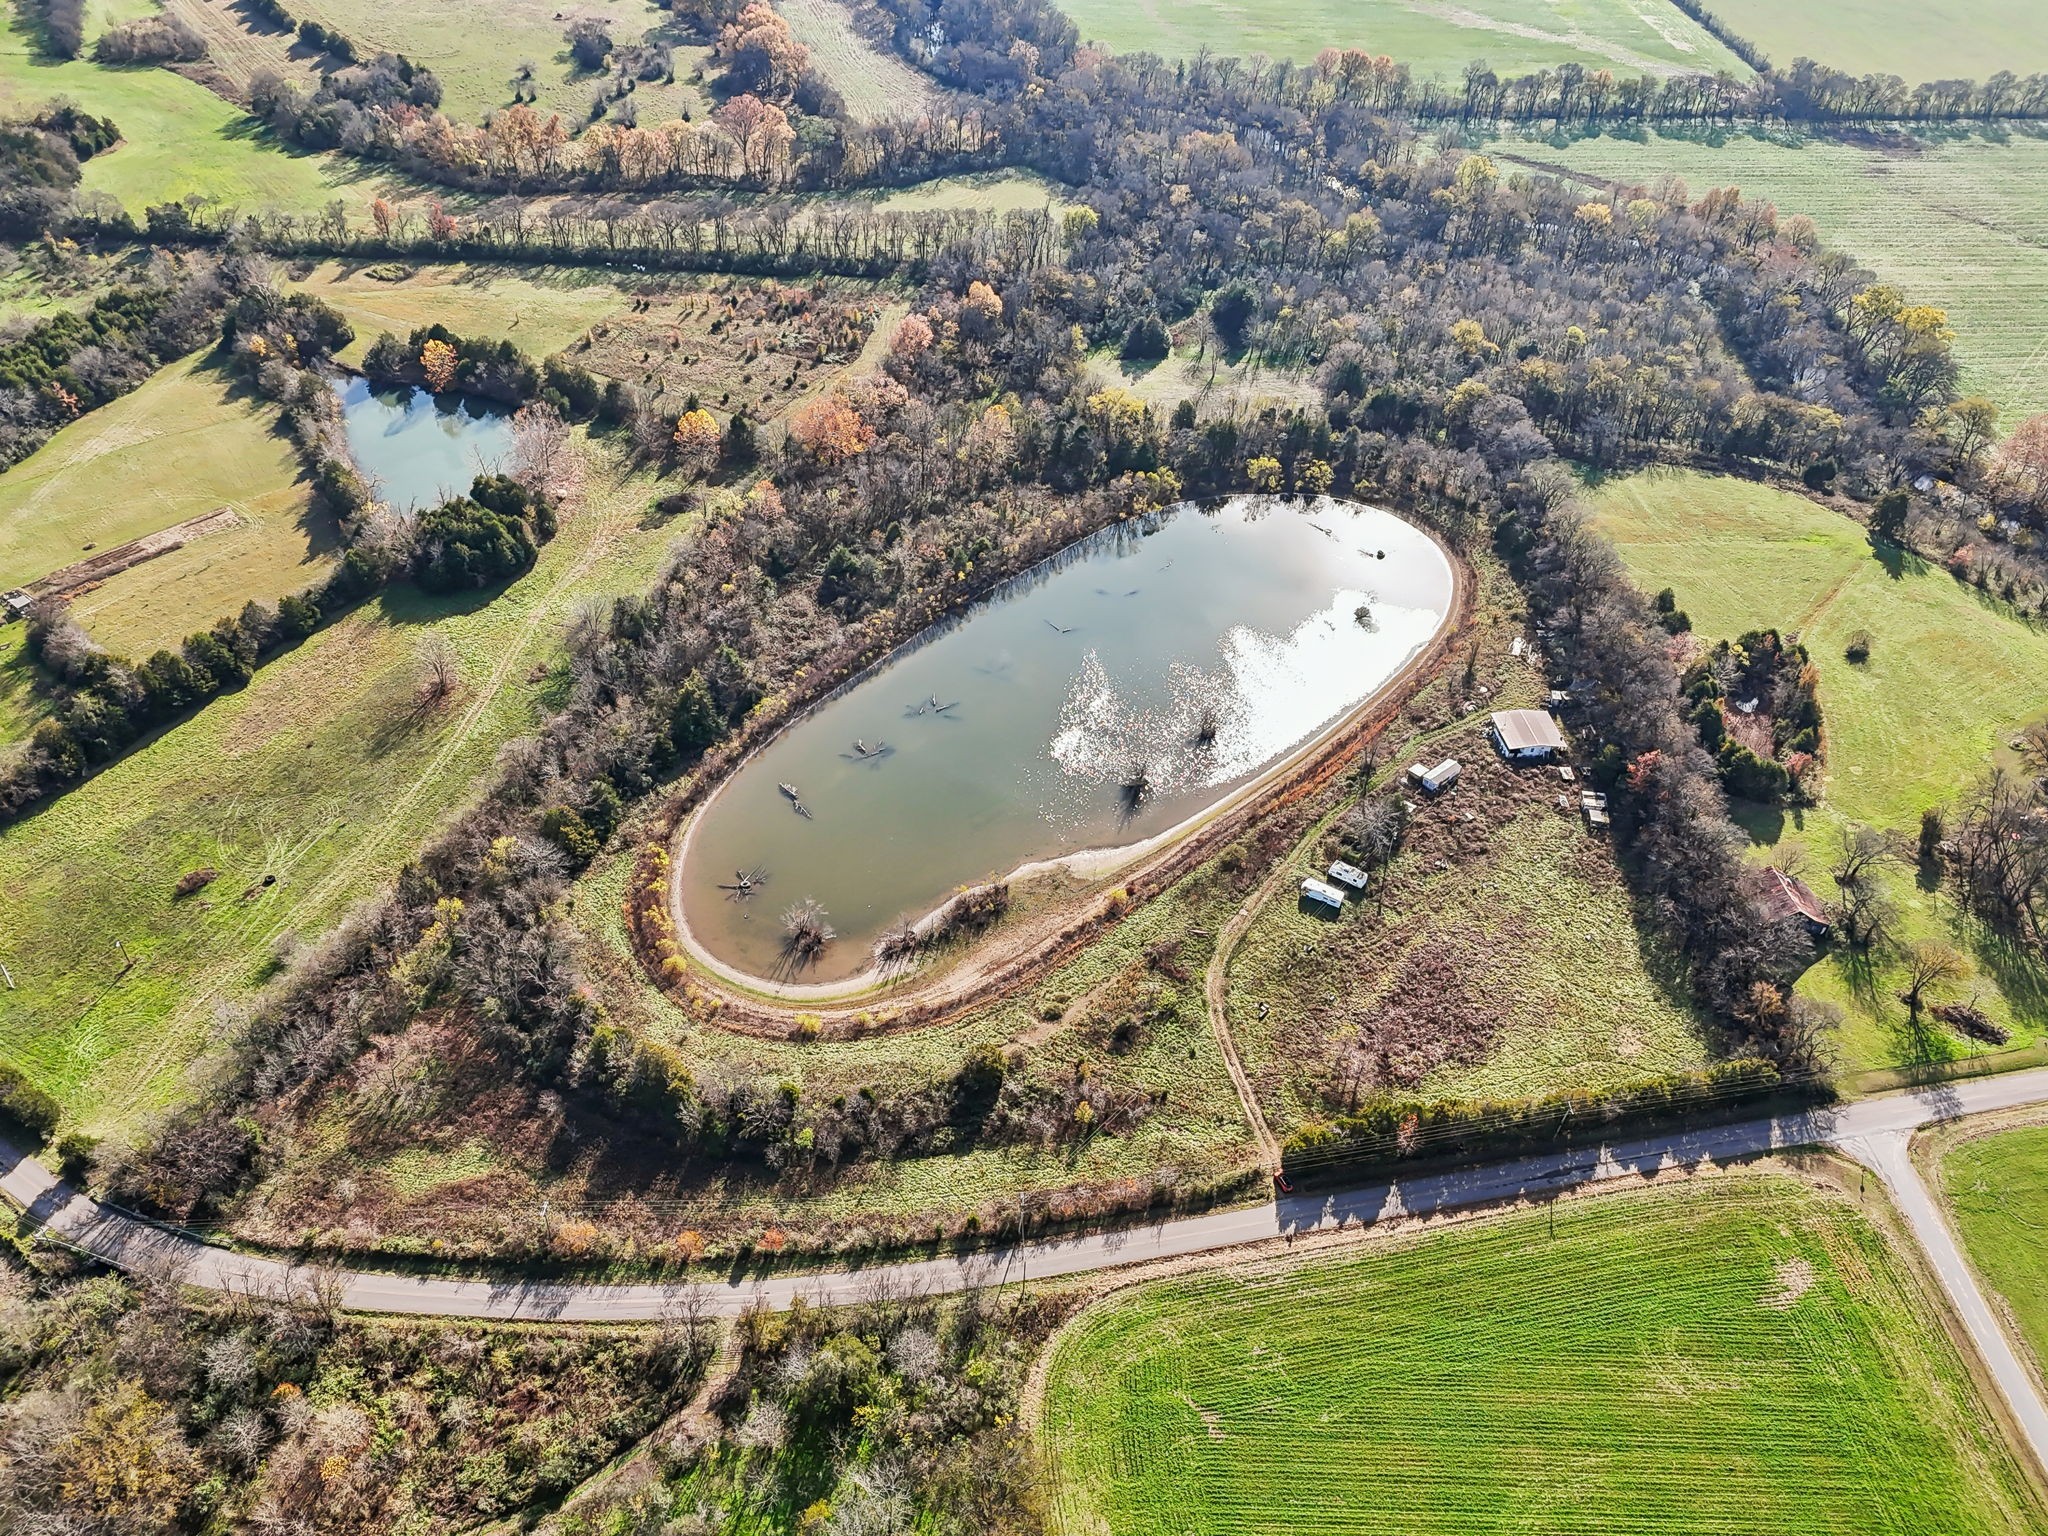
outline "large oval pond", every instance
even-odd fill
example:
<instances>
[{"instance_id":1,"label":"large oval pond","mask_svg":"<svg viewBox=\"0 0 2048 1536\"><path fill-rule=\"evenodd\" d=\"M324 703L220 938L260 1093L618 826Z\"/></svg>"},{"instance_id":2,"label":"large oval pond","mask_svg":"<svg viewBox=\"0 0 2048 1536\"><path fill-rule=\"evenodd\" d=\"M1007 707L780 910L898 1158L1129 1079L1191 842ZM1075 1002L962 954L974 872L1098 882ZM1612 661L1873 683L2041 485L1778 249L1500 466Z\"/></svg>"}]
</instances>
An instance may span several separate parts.
<instances>
[{"instance_id":1,"label":"large oval pond","mask_svg":"<svg viewBox=\"0 0 2048 1536\"><path fill-rule=\"evenodd\" d=\"M1005 585L952 623L935 628L773 739L706 802L687 833L680 882L685 923L698 948L728 967L758 977L825 983L865 972L881 935L940 906L960 887L1009 875L1028 863L1144 842L1197 816L1339 722L1430 642L1450 610L1455 582L1447 557L1429 536L1390 513L1349 503L1241 497L1215 507L1182 507L1105 530ZM838 937L797 979L784 958L781 914L802 899L820 903Z\"/></svg>"},{"instance_id":2,"label":"large oval pond","mask_svg":"<svg viewBox=\"0 0 2048 1536\"><path fill-rule=\"evenodd\" d=\"M358 471L375 484L375 496L399 511L427 509L466 491L479 474L498 471L510 456L513 432L509 415L479 403L452 396L436 396L422 389L376 391L361 377L348 377L334 383L342 405L345 434Z\"/></svg>"}]
</instances>

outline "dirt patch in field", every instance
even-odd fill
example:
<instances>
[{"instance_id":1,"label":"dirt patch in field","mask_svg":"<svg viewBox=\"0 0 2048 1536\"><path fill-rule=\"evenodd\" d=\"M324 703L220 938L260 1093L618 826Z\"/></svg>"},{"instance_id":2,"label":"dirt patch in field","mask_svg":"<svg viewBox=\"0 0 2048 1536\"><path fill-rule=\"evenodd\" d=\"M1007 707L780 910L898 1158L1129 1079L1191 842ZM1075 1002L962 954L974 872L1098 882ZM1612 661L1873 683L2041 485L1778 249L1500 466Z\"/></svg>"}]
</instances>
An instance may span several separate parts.
<instances>
[{"instance_id":1,"label":"dirt patch in field","mask_svg":"<svg viewBox=\"0 0 2048 1536\"><path fill-rule=\"evenodd\" d=\"M1816 1283L1818 1276L1814 1266L1804 1257L1781 1262L1774 1271L1775 1288L1761 1299L1760 1305L1768 1309L1780 1311L1790 1310Z\"/></svg>"},{"instance_id":2,"label":"dirt patch in field","mask_svg":"<svg viewBox=\"0 0 2048 1536\"><path fill-rule=\"evenodd\" d=\"M232 508L222 507L172 526L95 554L27 584L26 590L35 595L70 597L89 590L118 573L170 553L199 538L241 526L241 519Z\"/></svg>"}]
</instances>

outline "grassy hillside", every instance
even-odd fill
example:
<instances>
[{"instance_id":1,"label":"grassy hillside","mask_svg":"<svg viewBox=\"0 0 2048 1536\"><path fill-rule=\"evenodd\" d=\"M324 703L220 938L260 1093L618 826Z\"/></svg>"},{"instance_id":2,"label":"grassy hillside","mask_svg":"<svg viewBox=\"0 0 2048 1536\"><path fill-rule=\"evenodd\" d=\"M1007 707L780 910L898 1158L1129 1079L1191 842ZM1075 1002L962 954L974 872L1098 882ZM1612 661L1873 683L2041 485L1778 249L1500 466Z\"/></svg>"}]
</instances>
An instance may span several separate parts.
<instances>
[{"instance_id":1,"label":"grassy hillside","mask_svg":"<svg viewBox=\"0 0 2048 1536\"><path fill-rule=\"evenodd\" d=\"M2005 69L2022 74L2048 67L2048 13L2032 0L1806 0L1788 5L1779 0L1713 0L1713 10L1729 28L1760 46L1778 69L1787 69L1802 55L1852 73L1893 73L1913 82L1957 77L1983 79Z\"/></svg>"},{"instance_id":2,"label":"grassy hillside","mask_svg":"<svg viewBox=\"0 0 2048 1536\"><path fill-rule=\"evenodd\" d=\"M0 1013L0 1058L27 1069L74 1113L102 1126L131 1118L176 1090L178 1069L205 1043L219 1011L269 973L282 944L317 936L354 902L375 891L486 778L499 745L532 726L566 619L587 596L640 590L658 567L671 535L643 518L653 490L644 479L622 479L606 465L595 478L588 508L569 516L533 571L492 597L432 598L398 587L259 671L252 682L0 835L0 951L21 984ZM415 724L410 713L421 643L438 632L458 653L464 681L441 714ZM219 878L196 897L179 902L171 889L184 872L212 867Z\"/></svg>"},{"instance_id":3,"label":"grassy hillside","mask_svg":"<svg viewBox=\"0 0 2048 1536\"><path fill-rule=\"evenodd\" d=\"M797 37L811 52L811 65L841 94L854 120L873 123L895 117L913 117L936 102L939 93L933 81L892 53L877 48L855 29L850 14L840 0L781 0L777 7Z\"/></svg>"},{"instance_id":4,"label":"grassy hillside","mask_svg":"<svg viewBox=\"0 0 2048 1536\"><path fill-rule=\"evenodd\" d=\"M1690 473L1654 472L1608 482L1592 498L1598 518L1645 591L1671 587L1702 638L1711 640L1770 625L1801 634L1821 671L1821 699L1827 722L1827 773L1823 805L1811 812L1745 812L1744 823L1776 862L1803 859L1808 879L1824 896L1838 828L1854 822L1913 837L1923 808L1952 801L1990 766L2002 743L2048 710L2048 635L1974 589L1912 557L1879 559L1856 523L1798 496L1741 481ZM1950 938L1974 958L1975 972L1954 987L2014 1028L2016 1046L2048 1030L2041 976L1960 916L1946 896L1920 887L1903 861L1889 875L1906 939ZM1811 970L1802 986L1844 1008L1849 1020L1841 1044L1851 1067L1885 1066L1963 1052L1952 1036L1910 1027L1888 964L1836 952ZM1854 666L1843 655L1849 637L1861 629L1874 637L1868 662Z\"/></svg>"},{"instance_id":5,"label":"grassy hillside","mask_svg":"<svg viewBox=\"0 0 2048 1536\"><path fill-rule=\"evenodd\" d=\"M85 166L83 188L111 195L139 217L147 205L195 196L244 208L281 207L312 213L339 196L359 214L372 197L401 184L337 157L296 153L280 145L236 107L198 84L161 68L107 68L83 58L59 62L43 56L20 7L9 7L0 34L0 113L15 115L62 96L94 114L112 117L124 136L114 149L96 156ZM88 39L102 29L89 19Z\"/></svg>"},{"instance_id":6,"label":"grassy hillside","mask_svg":"<svg viewBox=\"0 0 2048 1536\"><path fill-rule=\"evenodd\" d=\"M1939 1164L1939 1184L1964 1248L1977 1272L2003 1304L2039 1371L2048 1359L2048 1226L2041 1217L2048 1208L2048 1126L2036 1125L1973 1137L1955 1146Z\"/></svg>"},{"instance_id":7,"label":"grassy hillside","mask_svg":"<svg viewBox=\"0 0 2048 1536\"><path fill-rule=\"evenodd\" d=\"M1083 36L1118 52L1147 51L1175 58L1208 53L1244 57L1257 53L1308 63L1325 47L1359 48L1407 63L1417 76L1456 76L1474 59L1485 59L1499 74L1520 73L1570 62L1632 74L1723 70L1747 76L1746 66L1667 0L1553 0L1537 8L1511 0L1474 0L1454 7L1425 0L1248 0L1203 0L1134 4L1126 0L1062 0Z\"/></svg>"},{"instance_id":8,"label":"grassy hillside","mask_svg":"<svg viewBox=\"0 0 2048 1536\"><path fill-rule=\"evenodd\" d=\"M603 20L617 45L635 43L667 19L650 0L589 0L567 9L548 0L495 0L483 14L468 0L414 0L399 6L376 0L302 0L293 10L343 32L364 48L396 51L432 68L444 87L443 110L461 120L474 121L512 103L514 73L524 64L533 65L538 111L560 113L573 125L584 121L591 97L605 81L603 72L580 72L569 54L564 30L570 17ZM687 75L693 65L689 49L678 54L678 70Z\"/></svg>"},{"instance_id":9,"label":"grassy hillside","mask_svg":"<svg viewBox=\"0 0 2048 1536\"><path fill-rule=\"evenodd\" d=\"M1540 1212L1421 1236L1394 1249L1205 1273L1119 1292L1082 1316L1054 1345L1044 1426L1058 1532L1127 1536L1254 1529L1266 1533L1545 1531L1628 1533L2033 1531L2042 1517L2022 1471L2000 1440L1915 1276L1850 1202L1772 1176L1745 1175L1707 1184L1610 1196Z\"/></svg>"},{"instance_id":10,"label":"grassy hillside","mask_svg":"<svg viewBox=\"0 0 2048 1536\"><path fill-rule=\"evenodd\" d=\"M1695 198L1712 187L1735 185L1750 197L1772 199L1783 214L1809 214L1826 241L1849 252L1882 279L1902 285L1914 300L1944 307L1957 332L1964 390L1985 394L2002 405L2007 427L2024 415L2048 408L2048 140L2022 133L1996 140L1953 132L1937 136L1887 139L1879 146L1782 135L1765 138L1737 135L1711 139L1601 137L1567 144L1504 141L1493 148L1520 161L1607 181L1650 185L1666 174L1684 178ZM1782 5L1776 12L1789 18L1805 13Z\"/></svg>"},{"instance_id":11,"label":"grassy hillside","mask_svg":"<svg viewBox=\"0 0 2048 1536\"><path fill-rule=\"evenodd\" d=\"M182 548L120 574L75 598L74 612L103 643L121 652L145 654L257 599L271 601L317 580L336 542L330 519L314 517L291 444L275 430L275 415L197 353L160 371L134 391L72 422L33 455L0 476L0 587L12 587L117 545L224 507L235 512L240 526L196 539Z\"/></svg>"}]
</instances>

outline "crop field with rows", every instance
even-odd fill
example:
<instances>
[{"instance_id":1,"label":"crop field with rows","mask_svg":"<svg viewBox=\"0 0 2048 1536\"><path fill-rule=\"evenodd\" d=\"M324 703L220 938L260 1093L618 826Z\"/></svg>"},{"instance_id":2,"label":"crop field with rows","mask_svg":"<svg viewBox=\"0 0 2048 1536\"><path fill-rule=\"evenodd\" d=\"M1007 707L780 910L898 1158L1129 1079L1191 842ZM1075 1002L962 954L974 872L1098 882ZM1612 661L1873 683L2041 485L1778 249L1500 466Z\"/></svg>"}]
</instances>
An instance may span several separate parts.
<instances>
[{"instance_id":1,"label":"crop field with rows","mask_svg":"<svg viewBox=\"0 0 2048 1536\"><path fill-rule=\"evenodd\" d=\"M1428 1233L1388 1250L1206 1273L1119 1292L1079 1318L1057 1344L1045 1399L1056 1531L1122 1536L1563 1531L1583 1534L2037 1531L2042 1514L1913 1275L1849 1198L1762 1173L1575 1201L1545 1212Z\"/></svg>"}]
</instances>

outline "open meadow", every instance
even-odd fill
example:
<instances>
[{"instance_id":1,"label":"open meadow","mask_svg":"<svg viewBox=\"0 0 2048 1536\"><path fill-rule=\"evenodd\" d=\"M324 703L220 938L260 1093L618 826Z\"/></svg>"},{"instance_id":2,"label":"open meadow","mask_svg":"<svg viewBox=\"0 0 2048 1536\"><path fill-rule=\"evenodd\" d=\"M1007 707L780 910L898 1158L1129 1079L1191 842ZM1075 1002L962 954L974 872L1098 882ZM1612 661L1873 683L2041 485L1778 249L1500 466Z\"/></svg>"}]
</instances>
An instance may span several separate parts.
<instances>
[{"instance_id":1,"label":"open meadow","mask_svg":"<svg viewBox=\"0 0 2048 1536\"><path fill-rule=\"evenodd\" d=\"M532 65L536 111L562 114L571 125L586 120L591 99L605 83L605 71L582 71L571 56L564 31L571 17L603 21L616 45L636 44L652 30L669 35L667 14L649 0L583 0L569 9L546 0L493 0L486 18L468 0L412 0L399 6L376 0L300 0L292 9L343 33L365 49L394 51L432 68L444 89L443 109L453 118L472 122L514 102L514 78L523 66ZM693 66L690 49L677 54L678 69L686 75Z\"/></svg>"},{"instance_id":2,"label":"open meadow","mask_svg":"<svg viewBox=\"0 0 2048 1536\"><path fill-rule=\"evenodd\" d=\"M268 602L311 585L326 569L336 541L331 519L315 514L291 444L276 428L276 414L197 353L152 375L141 387L72 423L0 479L0 588L21 585L117 545L226 508L233 524L96 584L74 597L73 612L102 643L119 652L144 655L238 610L251 598Z\"/></svg>"},{"instance_id":3,"label":"open meadow","mask_svg":"<svg viewBox=\"0 0 2048 1536\"><path fill-rule=\"evenodd\" d=\"M932 80L890 52L882 51L860 34L840 0L781 0L776 7L800 42L810 50L812 67L841 95L855 121L874 122L895 118L913 118L936 103L940 95Z\"/></svg>"},{"instance_id":4,"label":"open meadow","mask_svg":"<svg viewBox=\"0 0 2048 1536\"><path fill-rule=\"evenodd\" d=\"M2034 1123L1967 1137L1948 1150L1937 1166L1938 1185L1963 1248L1981 1280L1991 1290L2028 1354L2038 1377L2048 1373L2048 1199L2048 1125Z\"/></svg>"},{"instance_id":5,"label":"open meadow","mask_svg":"<svg viewBox=\"0 0 2048 1536\"><path fill-rule=\"evenodd\" d=\"M316 296L340 309L356 332L354 341L336 356L354 366L382 332L404 339L415 329L441 323L467 337L512 341L533 359L544 359L570 344L594 323L630 302L617 274L596 268L553 268L507 264L404 264L388 262L326 261L286 280L287 288Z\"/></svg>"},{"instance_id":6,"label":"open meadow","mask_svg":"<svg viewBox=\"0 0 2048 1536\"><path fill-rule=\"evenodd\" d=\"M1826 781L1820 807L1781 813L1750 808L1740 818L1772 862L1795 865L1825 898L1834 894L1827 876L1843 826L1875 826L1911 845L1923 810L1951 802L1983 774L2016 731L2048 714L2048 635L1996 600L1911 556L1877 555L1857 523L1794 494L1743 481L1688 472L1654 471L1606 482L1591 497L1600 528L1612 538L1640 588L1651 593L1669 586L1705 642L1768 626L1801 635L1821 673L1819 698L1826 715ZM1901 941L1948 939L1971 961L1969 973L1949 987L2012 1029L2016 1048L2048 1031L2048 988L2038 970L1966 919L1944 893L1924 887L1904 858L1894 861L1886 879L1899 908ZM1899 1000L1895 959L1835 949L1807 973L1802 988L1844 1009L1843 1062L1852 1069L1895 1066L1961 1055L1974 1047L1934 1025L1913 1026ZM1844 649L1859 630L1873 637L1867 662L1849 663Z\"/></svg>"},{"instance_id":7,"label":"open meadow","mask_svg":"<svg viewBox=\"0 0 2048 1536\"><path fill-rule=\"evenodd\" d=\"M499 593L435 598L403 585L345 615L202 711L0 834L0 901L9 913L0 948L19 985L0 1014L0 1059L28 1070L75 1114L100 1127L128 1123L177 1091L179 1070L210 1039L219 1011L272 973L292 942L315 939L355 902L379 889L489 774L498 747L536 722L565 624L587 597L640 591L657 571L676 530L646 520L653 487L645 476L623 477L600 448L585 507L569 514L533 569ZM447 706L423 717L413 707L423 644L437 634L454 649L462 675ZM217 874L202 892L181 900L172 891L182 874L204 868Z\"/></svg>"},{"instance_id":8,"label":"open meadow","mask_svg":"<svg viewBox=\"0 0 2048 1536\"><path fill-rule=\"evenodd\" d=\"M1325 47L1364 49L1408 65L1416 76L1457 77L1468 63L1479 58L1503 76L1571 63L1629 73L1729 72L1746 77L1749 70L1717 40L1666 0L1553 0L1537 9L1513 0L1476 0L1455 7L1426 0L1305 0L1297 5L1268 0L1234 3L1229 0L1061 0L1083 37L1119 52L1147 52L1184 59L1202 53L1241 57L1260 54L1308 63Z\"/></svg>"},{"instance_id":9,"label":"open meadow","mask_svg":"<svg viewBox=\"0 0 2048 1536\"><path fill-rule=\"evenodd\" d=\"M2004 69L2023 74L2048 65L2048 12L2032 0L1798 0L1712 0L1712 9L1727 27L1759 46L1777 69L1789 70L1799 56L1854 74L1891 73L1911 82L1952 78L1985 79Z\"/></svg>"},{"instance_id":10,"label":"open meadow","mask_svg":"<svg viewBox=\"0 0 2048 1536\"><path fill-rule=\"evenodd\" d=\"M1596 1536L1651 1533L2038 1531L2043 1516L2036 1493L2001 1439L1918 1278L1850 1197L1767 1173L1739 1173L1671 1187L1617 1193L1406 1238L1350 1254L1214 1268L1117 1292L1081 1314L1053 1344L1042 1425L1056 1531L1071 1536L1176 1536L1188 1532L1300 1533L1566 1531Z\"/></svg>"},{"instance_id":11,"label":"open meadow","mask_svg":"<svg viewBox=\"0 0 2048 1536\"><path fill-rule=\"evenodd\" d=\"M103 66L86 57L60 62L43 55L20 8L10 8L0 31L0 114L11 116L38 110L54 98L66 98L92 114L112 117L123 136L117 147L94 156L84 167L83 189L109 195L139 217L149 205L191 197L244 208L286 208L310 214L339 197L358 214L375 195L402 187L402 181L338 156L307 154L282 146L234 105L191 80L161 68Z\"/></svg>"},{"instance_id":12,"label":"open meadow","mask_svg":"<svg viewBox=\"0 0 2048 1536\"><path fill-rule=\"evenodd\" d=\"M1782 215L1805 214L1814 220L1822 237L1919 301L1943 307L1955 329L1963 392L1984 394L2000 405L2008 429L2027 414L2048 409L2048 138L2016 124L2013 131L1984 137L1963 129L1850 143L1799 135L1603 136L1569 143L1501 140L1489 148L1522 168L1548 169L1605 183L1653 186L1664 176L1682 177L1695 199L1713 187L1738 186L1747 197L1772 200Z\"/></svg>"}]
</instances>

